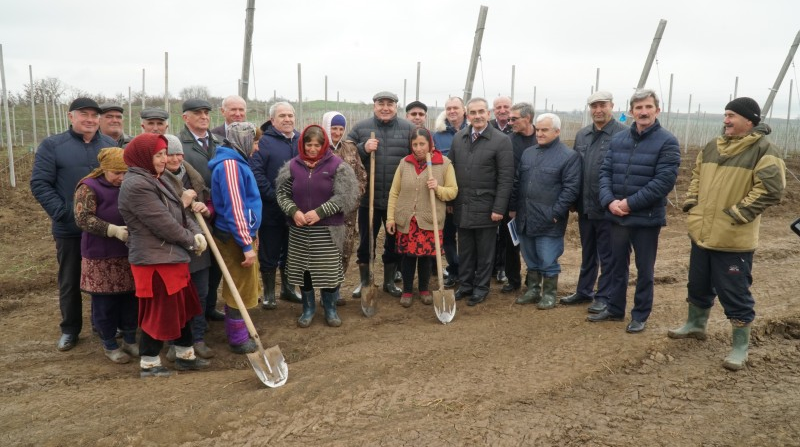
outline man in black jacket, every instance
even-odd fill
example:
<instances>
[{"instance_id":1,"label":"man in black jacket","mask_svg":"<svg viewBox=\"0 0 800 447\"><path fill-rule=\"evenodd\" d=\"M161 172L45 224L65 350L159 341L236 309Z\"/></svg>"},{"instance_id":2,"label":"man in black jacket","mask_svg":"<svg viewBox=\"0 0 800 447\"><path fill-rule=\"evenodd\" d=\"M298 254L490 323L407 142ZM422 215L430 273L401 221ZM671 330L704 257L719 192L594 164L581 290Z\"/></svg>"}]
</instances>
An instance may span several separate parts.
<instances>
[{"instance_id":1,"label":"man in black jacket","mask_svg":"<svg viewBox=\"0 0 800 447\"><path fill-rule=\"evenodd\" d=\"M487 296L496 247L495 241L498 226L506 212L511 193L514 173L514 166L511 140L504 134L489 124L488 102L482 98L473 98L466 104L470 125L455 134L449 156L455 169L459 192L455 202L455 222L458 227L459 255L459 275L460 285L455 295L457 300L469 296L468 305L473 306L484 301Z\"/></svg>"},{"instance_id":2,"label":"man in black jacket","mask_svg":"<svg viewBox=\"0 0 800 447\"><path fill-rule=\"evenodd\" d=\"M409 136L415 126L408 121L397 116L397 97L394 93L383 91L374 95L374 116L356 123L346 138L355 143L364 166L369 170L371 153L375 155L375 180L374 216L372 224L374 239L386 220L389 193L396 169L403 157L409 154ZM369 262L372 255L369 251L369 194L365 193L362 198L358 214L358 220L360 241L357 253L361 282L353 292L353 297L357 298L361 296L361 288L367 286L369 281ZM395 297L400 297L403 291L393 283L399 257L395 249L395 236L385 232L385 239L383 256L384 270L383 290ZM373 132L375 137L370 137Z\"/></svg>"},{"instance_id":3,"label":"man in black jacket","mask_svg":"<svg viewBox=\"0 0 800 447\"><path fill-rule=\"evenodd\" d=\"M57 344L58 351L70 351L77 343L82 327L82 298L80 288L81 264L81 230L76 226L73 208L74 191L79 181L100 165L97 156L101 148L116 146L115 141L99 132L100 106L91 98L77 98L71 103L68 115L71 125L67 131L47 138L39 145L36 154L30 182L31 192L52 220L52 231L56 245L58 264L59 303L62 317L60 326L62 334Z\"/></svg>"},{"instance_id":4,"label":"man in black jacket","mask_svg":"<svg viewBox=\"0 0 800 447\"><path fill-rule=\"evenodd\" d=\"M587 101L591 114L593 123L579 130L576 135L574 150L580 154L583 159L583 179L581 195L577 203L578 223L582 249L582 260L576 292L560 300L561 304L570 305L593 301L587 311L591 313L600 313L606 308L610 284L611 246L611 222L605 219L605 210L599 202L599 177L600 169L614 134L627 128L613 118L613 94L605 91L597 91L590 96ZM597 282L597 291L595 294L595 282ZM600 273L598 280L598 266Z\"/></svg>"}]
</instances>

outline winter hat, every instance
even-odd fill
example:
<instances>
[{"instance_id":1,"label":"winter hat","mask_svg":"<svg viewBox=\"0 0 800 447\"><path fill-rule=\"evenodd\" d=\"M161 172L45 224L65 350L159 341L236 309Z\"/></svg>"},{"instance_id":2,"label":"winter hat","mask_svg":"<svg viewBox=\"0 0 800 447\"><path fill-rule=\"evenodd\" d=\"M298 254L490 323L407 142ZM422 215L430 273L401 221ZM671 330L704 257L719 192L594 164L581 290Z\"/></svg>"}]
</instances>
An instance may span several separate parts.
<instances>
[{"instance_id":1,"label":"winter hat","mask_svg":"<svg viewBox=\"0 0 800 447\"><path fill-rule=\"evenodd\" d=\"M346 128L346 120L344 116L340 113L336 111L329 111L324 114L322 118L322 126L326 133L328 137L329 146L333 147L334 144L332 140L331 133L331 126L341 126ZM345 140L344 135L341 140Z\"/></svg>"},{"instance_id":2,"label":"winter hat","mask_svg":"<svg viewBox=\"0 0 800 447\"><path fill-rule=\"evenodd\" d=\"M168 142L167 151L167 155L173 155L184 154L183 146L180 140L177 136L169 134L164 134Z\"/></svg>"},{"instance_id":3,"label":"winter hat","mask_svg":"<svg viewBox=\"0 0 800 447\"><path fill-rule=\"evenodd\" d=\"M333 126L337 126L346 127L346 120L344 116L340 114L339 114L332 117L330 125Z\"/></svg>"},{"instance_id":4,"label":"winter hat","mask_svg":"<svg viewBox=\"0 0 800 447\"><path fill-rule=\"evenodd\" d=\"M168 147L168 140L162 135L150 133L144 133L136 137L126 145L124 152L124 161L130 167L139 167L149 172L155 176L158 175L153 164L153 156L160 151Z\"/></svg>"},{"instance_id":5,"label":"winter hat","mask_svg":"<svg viewBox=\"0 0 800 447\"><path fill-rule=\"evenodd\" d=\"M757 102L751 98L747 97L740 97L731 101L725 106L725 110L730 110L740 115L754 124L752 125L758 125L761 119L760 114L761 114L761 110Z\"/></svg>"}]
</instances>

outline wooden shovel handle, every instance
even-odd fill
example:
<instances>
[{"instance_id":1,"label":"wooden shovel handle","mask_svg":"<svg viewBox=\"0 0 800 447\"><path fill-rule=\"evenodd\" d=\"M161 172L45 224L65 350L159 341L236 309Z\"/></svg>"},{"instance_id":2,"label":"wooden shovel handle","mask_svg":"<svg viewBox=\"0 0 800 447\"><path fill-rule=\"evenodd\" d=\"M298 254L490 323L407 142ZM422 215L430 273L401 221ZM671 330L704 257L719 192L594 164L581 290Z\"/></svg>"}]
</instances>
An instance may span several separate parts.
<instances>
[{"instance_id":1,"label":"wooden shovel handle","mask_svg":"<svg viewBox=\"0 0 800 447\"><path fill-rule=\"evenodd\" d=\"M436 254L437 271L439 284L443 284L443 274L440 243L439 238L438 218L437 217L435 193L433 189L429 189L429 193L430 197L434 231L434 239ZM431 156L430 153L426 153L426 157L428 176L429 180L433 179Z\"/></svg>"}]
</instances>

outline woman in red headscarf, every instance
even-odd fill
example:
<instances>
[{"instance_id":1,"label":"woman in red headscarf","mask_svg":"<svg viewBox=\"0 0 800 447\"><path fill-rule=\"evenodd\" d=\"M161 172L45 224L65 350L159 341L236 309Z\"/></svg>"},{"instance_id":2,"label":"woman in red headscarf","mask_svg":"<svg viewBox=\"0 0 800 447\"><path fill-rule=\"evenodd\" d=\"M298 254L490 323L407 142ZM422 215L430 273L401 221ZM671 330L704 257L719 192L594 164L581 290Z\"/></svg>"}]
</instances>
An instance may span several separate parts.
<instances>
[{"instance_id":1,"label":"woman in red headscarf","mask_svg":"<svg viewBox=\"0 0 800 447\"><path fill-rule=\"evenodd\" d=\"M391 234L398 233L396 237L398 253L403 254L402 268L403 288L400 303L403 307L411 307L413 295L413 281L416 269L418 273L418 287L420 298L424 304L432 304L432 299L429 289L429 281L431 273L431 262L436 255L434 237L441 239L445 216L445 202L455 199L458 191L454 170L449 159L435 149L430 131L424 128L417 128L412 131L409 140L411 153L400 162L394 176L388 199L386 230ZM430 198L430 190L434 190L439 234L433 235L433 215ZM426 154L431 154L431 166L427 165ZM428 169L433 172L433 178L429 180Z\"/></svg>"},{"instance_id":2,"label":"woman in red headscarf","mask_svg":"<svg viewBox=\"0 0 800 447\"><path fill-rule=\"evenodd\" d=\"M192 317L202 312L195 287L190 280L189 265L191 252L198 254L206 249L207 243L197 224L186 212L181 201L181 193L175 190L172 182L162 179L167 160L167 139L162 135L148 133L137 136L127 146L124 152L124 161L129 167L122 184L119 199L119 209L127 225L129 258L139 301L139 325L142 331L140 343L140 365L142 377L165 376L171 374L161 363L159 353L165 340L175 340L176 352L176 370L194 370L207 367L210 362L195 356L190 322Z\"/></svg>"},{"instance_id":3,"label":"woman in red headscarf","mask_svg":"<svg viewBox=\"0 0 800 447\"><path fill-rule=\"evenodd\" d=\"M310 125L304 129L299 138L298 155L280 169L276 182L278 204L291 221L287 262L287 273L290 283L301 285L303 312L297 323L299 327L308 327L313 319L316 305L314 287L321 288L321 299L328 325L336 327L342 324L336 310L336 298L344 276L341 258L346 235L345 216L356 208L359 195L359 186L353 169L329 150L329 140L324 130L318 125Z\"/></svg>"}]
</instances>

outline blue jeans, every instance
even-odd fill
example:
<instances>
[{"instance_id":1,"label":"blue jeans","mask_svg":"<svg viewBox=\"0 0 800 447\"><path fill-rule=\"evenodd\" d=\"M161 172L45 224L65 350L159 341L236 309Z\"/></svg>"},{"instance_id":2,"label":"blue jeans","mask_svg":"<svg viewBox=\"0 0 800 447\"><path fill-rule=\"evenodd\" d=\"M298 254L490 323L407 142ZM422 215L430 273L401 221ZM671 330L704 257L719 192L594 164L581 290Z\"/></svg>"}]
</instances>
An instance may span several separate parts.
<instances>
[{"instance_id":1,"label":"blue jeans","mask_svg":"<svg viewBox=\"0 0 800 447\"><path fill-rule=\"evenodd\" d=\"M564 246L564 237L535 236L535 237L519 234L521 251L529 271L537 271L541 273L546 277L550 277L557 276L561 271L560 265L557 259L563 254Z\"/></svg>"}]
</instances>

